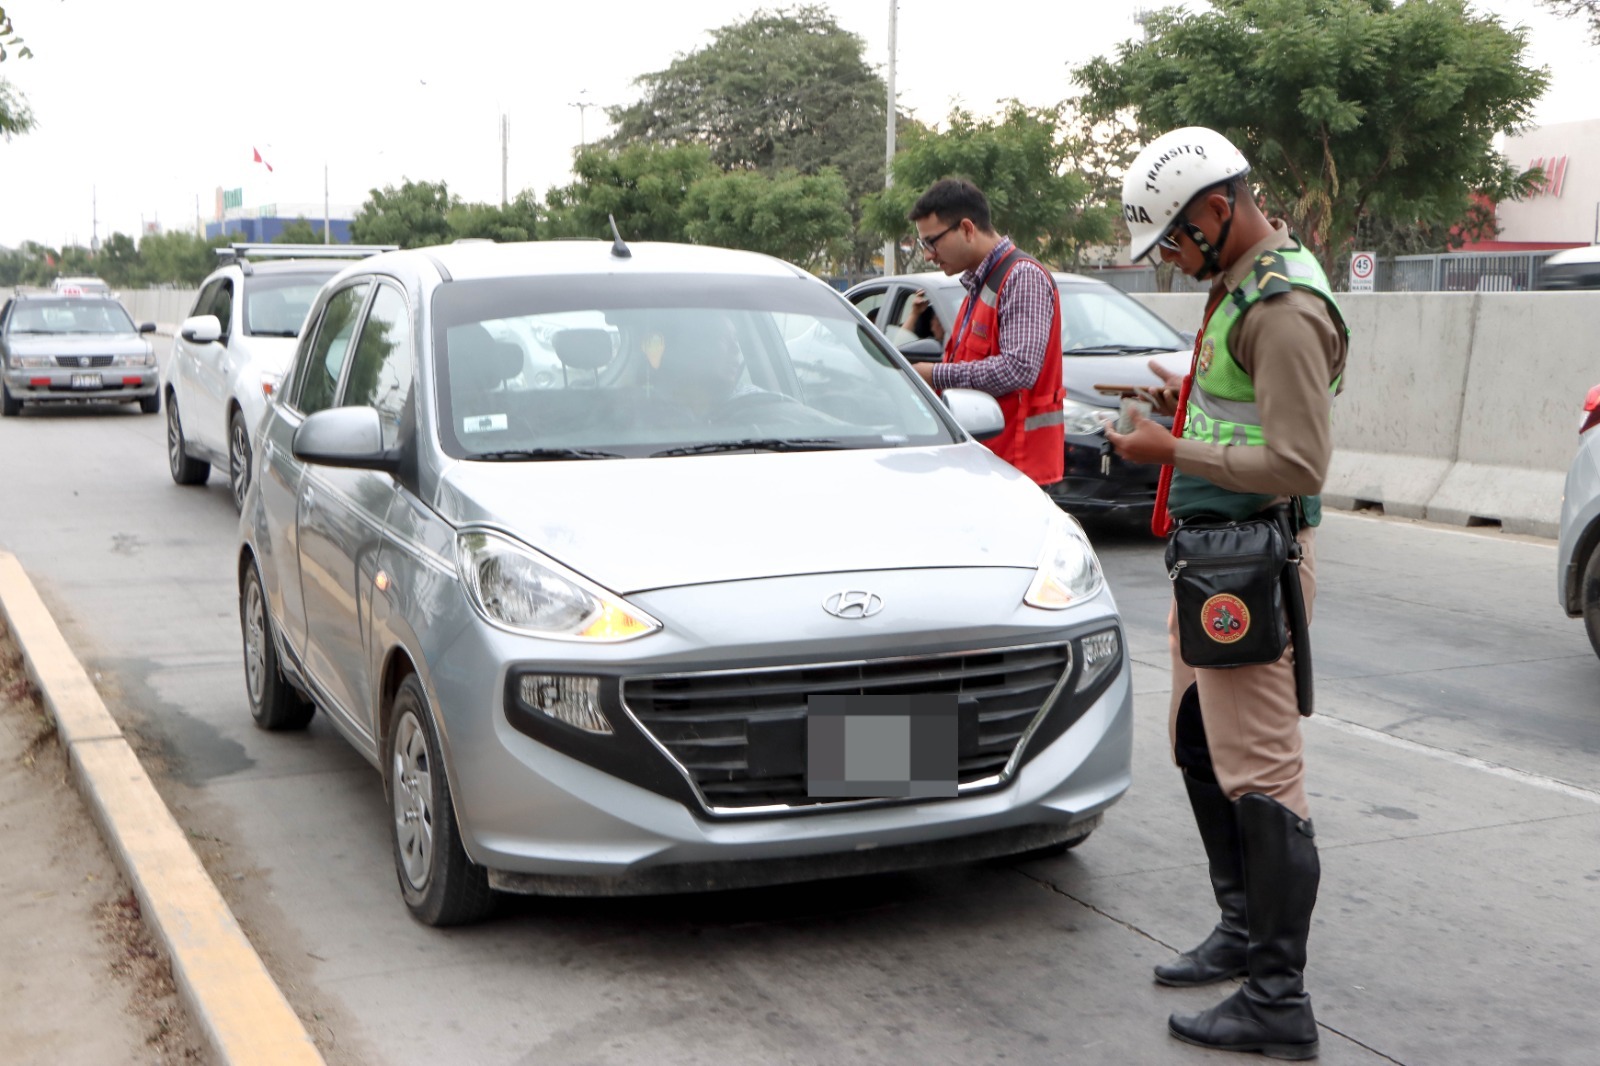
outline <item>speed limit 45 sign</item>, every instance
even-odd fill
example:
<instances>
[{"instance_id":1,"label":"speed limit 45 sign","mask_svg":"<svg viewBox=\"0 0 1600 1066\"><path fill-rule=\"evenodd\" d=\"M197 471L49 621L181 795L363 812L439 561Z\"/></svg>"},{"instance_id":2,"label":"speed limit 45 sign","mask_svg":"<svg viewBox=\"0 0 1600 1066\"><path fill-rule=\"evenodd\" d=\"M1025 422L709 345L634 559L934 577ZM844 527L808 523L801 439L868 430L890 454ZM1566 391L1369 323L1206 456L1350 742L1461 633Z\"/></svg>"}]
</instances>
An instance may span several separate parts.
<instances>
[{"instance_id":1,"label":"speed limit 45 sign","mask_svg":"<svg viewBox=\"0 0 1600 1066\"><path fill-rule=\"evenodd\" d=\"M1354 252L1350 261L1349 292L1373 292L1376 267L1376 259L1373 252Z\"/></svg>"}]
</instances>

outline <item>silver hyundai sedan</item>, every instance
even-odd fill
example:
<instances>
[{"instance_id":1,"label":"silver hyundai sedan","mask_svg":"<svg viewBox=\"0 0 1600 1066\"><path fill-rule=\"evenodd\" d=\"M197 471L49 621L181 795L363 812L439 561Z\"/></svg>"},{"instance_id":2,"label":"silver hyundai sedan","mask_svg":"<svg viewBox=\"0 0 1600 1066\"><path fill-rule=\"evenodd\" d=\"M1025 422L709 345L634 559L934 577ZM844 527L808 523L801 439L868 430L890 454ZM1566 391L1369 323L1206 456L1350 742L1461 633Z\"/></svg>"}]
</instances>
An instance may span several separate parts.
<instances>
[{"instance_id":1,"label":"silver hyundai sedan","mask_svg":"<svg viewBox=\"0 0 1600 1066\"><path fill-rule=\"evenodd\" d=\"M412 914L433 926L481 919L499 892L611 895L730 888L1063 849L1082 841L1130 784L1132 688L1118 613L1088 539L1036 486L977 442L1002 425L992 398L956 390L937 398L870 324L833 290L799 269L754 253L619 241L445 246L377 255L337 274L313 303L290 373L263 418L241 527L240 600L249 701L264 729L302 729L317 708L382 772L399 885Z\"/></svg>"}]
</instances>

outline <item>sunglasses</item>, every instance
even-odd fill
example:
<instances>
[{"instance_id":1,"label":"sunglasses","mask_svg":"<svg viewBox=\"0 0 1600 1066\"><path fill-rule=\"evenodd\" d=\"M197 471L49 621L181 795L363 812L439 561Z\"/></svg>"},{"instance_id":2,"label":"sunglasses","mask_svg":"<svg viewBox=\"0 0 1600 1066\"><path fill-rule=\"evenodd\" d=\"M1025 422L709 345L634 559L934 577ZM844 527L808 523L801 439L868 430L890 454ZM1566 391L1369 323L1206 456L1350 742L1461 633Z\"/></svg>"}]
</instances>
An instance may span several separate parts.
<instances>
[{"instance_id":1,"label":"sunglasses","mask_svg":"<svg viewBox=\"0 0 1600 1066\"><path fill-rule=\"evenodd\" d=\"M1173 236L1176 229L1187 221L1185 212L1180 212L1178 217L1156 242L1156 247L1176 253L1182 251ZM1235 192L1231 184L1225 188L1225 193L1230 210L1235 206Z\"/></svg>"}]
</instances>

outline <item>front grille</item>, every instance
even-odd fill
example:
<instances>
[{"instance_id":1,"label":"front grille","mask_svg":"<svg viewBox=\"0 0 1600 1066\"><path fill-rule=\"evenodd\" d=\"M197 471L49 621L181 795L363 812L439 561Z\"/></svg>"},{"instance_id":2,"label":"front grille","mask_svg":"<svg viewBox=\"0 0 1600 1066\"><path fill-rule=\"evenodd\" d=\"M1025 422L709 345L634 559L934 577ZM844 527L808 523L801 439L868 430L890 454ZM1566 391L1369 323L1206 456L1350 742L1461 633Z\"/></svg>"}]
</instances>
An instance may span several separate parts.
<instances>
[{"instance_id":1,"label":"front grille","mask_svg":"<svg viewBox=\"0 0 1600 1066\"><path fill-rule=\"evenodd\" d=\"M824 805L842 801L806 796L807 700L811 695L861 695L956 694L959 699L958 779L961 785L972 785L1001 774L1032 723L1073 664L1070 643L954 655L624 680L622 694L627 709L694 782L709 809Z\"/></svg>"},{"instance_id":2,"label":"front grille","mask_svg":"<svg viewBox=\"0 0 1600 1066\"><path fill-rule=\"evenodd\" d=\"M82 361L84 357L72 355L61 355L56 357L56 365L63 368L85 369L90 368L101 368L111 366L114 358L111 354L89 356L87 366Z\"/></svg>"}]
</instances>

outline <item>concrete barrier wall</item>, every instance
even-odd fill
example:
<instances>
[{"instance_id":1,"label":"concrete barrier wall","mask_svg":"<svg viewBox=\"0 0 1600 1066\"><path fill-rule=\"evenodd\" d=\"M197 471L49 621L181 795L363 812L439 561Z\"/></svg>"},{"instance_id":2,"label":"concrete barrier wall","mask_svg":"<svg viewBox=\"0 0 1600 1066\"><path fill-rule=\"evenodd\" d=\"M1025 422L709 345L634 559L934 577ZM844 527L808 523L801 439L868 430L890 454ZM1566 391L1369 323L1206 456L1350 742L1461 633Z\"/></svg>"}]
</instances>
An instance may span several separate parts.
<instances>
[{"instance_id":1,"label":"concrete barrier wall","mask_svg":"<svg viewBox=\"0 0 1600 1066\"><path fill-rule=\"evenodd\" d=\"M125 290L118 293L118 297L135 322L156 322L163 333L171 333L180 322L188 316L195 303L198 290L188 289L157 289L153 290Z\"/></svg>"},{"instance_id":2,"label":"concrete barrier wall","mask_svg":"<svg viewBox=\"0 0 1600 1066\"><path fill-rule=\"evenodd\" d=\"M1334 450L1325 496L1335 507L1377 502L1389 513L1459 524L1499 521L1506 530L1552 536L1556 534L1565 472L1577 445L1576 424L1585 392L1600 380L1600 359L1592 335L1600 319L1600 292L1564 293L1400 293L1340 295L1340 302L1353 333L1344 389L1333 410ZM1148 294L1135 297L1179 329L1197 329L1203 312L1203 297L1190 294Z\"/></svg>"}]
</instances>

